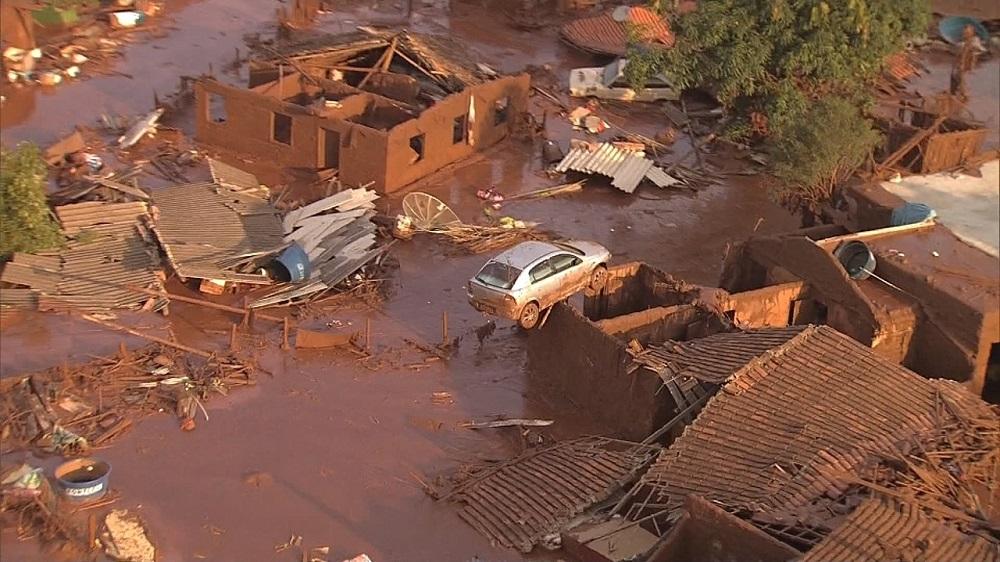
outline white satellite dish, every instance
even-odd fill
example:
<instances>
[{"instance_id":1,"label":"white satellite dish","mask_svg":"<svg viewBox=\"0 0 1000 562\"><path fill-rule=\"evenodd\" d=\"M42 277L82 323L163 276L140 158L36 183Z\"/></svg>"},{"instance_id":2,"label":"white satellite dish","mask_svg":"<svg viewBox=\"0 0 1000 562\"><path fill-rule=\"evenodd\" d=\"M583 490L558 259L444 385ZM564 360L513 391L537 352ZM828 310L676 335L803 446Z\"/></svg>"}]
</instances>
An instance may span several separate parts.
<instances>
[{"instance_id":1,"label":"white satellite dish","mask_svg":"<svg viewBox=\"0 0 1000 562\"><path fill-rule=\"evenodd\" d=\"M433 230L443 226L462 223L457 215L444 203L432 195L422 192L408 193L403 199L402 204L404 214L412 220L414 227L421 230Z\"/></svg>"},{"instance_id":2,"label":"white satellite dish","mask_svg":"<svg viewBox=\"0 0 1000 562\"><path fill-rule=\"evenodd\" d=\"M631 7L626 5L622 5L615 8L612 12L611 16L614 21L620 22L624 22L629 21Z\"/></svg>"}]
</instances>

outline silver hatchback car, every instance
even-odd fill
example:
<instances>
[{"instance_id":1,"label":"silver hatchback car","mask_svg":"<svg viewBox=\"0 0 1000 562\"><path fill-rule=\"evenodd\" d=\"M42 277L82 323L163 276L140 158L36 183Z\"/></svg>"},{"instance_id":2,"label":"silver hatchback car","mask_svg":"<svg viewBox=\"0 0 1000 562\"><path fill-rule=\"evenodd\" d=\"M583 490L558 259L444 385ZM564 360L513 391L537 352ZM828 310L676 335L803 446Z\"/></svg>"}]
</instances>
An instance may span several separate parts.
<instances>
[{"instance_id":1,"label":"silver hatchback car","mask_svg":"<svg viewBox=\"0 0 1000 562\"><path fill-rule=\"evenodd\" d=\"M473 279L469 280L467 290L470 303L481 312L514 320L524 329L534 329L540 318L540 312L584 289L600 291L607 281L607 264L611 256L609 251L597 243L582 241L554 242L529 241L519 244L488 261Z\"/></svg>"}]
</instances>

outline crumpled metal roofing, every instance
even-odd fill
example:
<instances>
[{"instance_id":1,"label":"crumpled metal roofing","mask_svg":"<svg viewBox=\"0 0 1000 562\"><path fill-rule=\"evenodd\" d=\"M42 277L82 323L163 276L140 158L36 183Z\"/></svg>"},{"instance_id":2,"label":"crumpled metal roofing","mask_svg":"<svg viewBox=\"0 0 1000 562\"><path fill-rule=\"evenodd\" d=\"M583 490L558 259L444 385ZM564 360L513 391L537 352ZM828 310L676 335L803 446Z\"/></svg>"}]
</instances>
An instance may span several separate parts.
<instances>
[{"instance_id":1,"label":"crumpled metal roofing","mask_svg":"<svg viewBox=\"0 0 1000 562\"><path fill-rule=\"evenodd\" d=\"M668 21L649 9L641 6L634 6L628 9L626 21L616 21L611 12L597 16L578 19L563 26L560 31L561 36L568 42L583 50L595 53L622 56L626 55L632 28L636 31L640 40L645 43L669 47L673 45L674 39Z\"/></svg>"},{"instance_id":2,"label":"crumpled metal roofing","mask_svg":"<svg viewBox=\"0 0 1000 562\"><path fill-rule=\"evenodd\" d=\"M288 212L282 220L286 244L297 243L308 255L311 269L310 278L301 283L283 285L255 296L247 305L251 307L264 307L296 300L332 288L380 254L383 250L376 247L376 226L371 220L374 215L376 192L362 188L349 189Z\"/></svg>"},{"instance_id":3,"label":"crumpled metal roofing","mask_svg":"<svg viewBox=\"0 0 1000 562\"><path fill-rule=\"evenodd\" d=\"M874 562L882 560L918 560L922 562L941 562L968 561L995 562L1000 561L1000 548L979 536L965 533L927 517L916 507L889 500L866 499L845 521L805 555L800 562Z\"/></svg>"},{"instance_id":4,"label":"crumpled metal roofing","mask_svg":"<svg viewBox=\"0 0 1000 562\"><path fill-rule=\"evenodd\" d=\"M796 512L832 490L845 490L858 469L872 454L900 454L899 444L939 425L938 404L943 400L953 411L972 410L995 417L984 403L952 381L928 380L875 354L873 350L826 326L811 326L759 358L748 361L707 404L698 417L644 475L643 481L653 492L658 504L678 513L687 494L698 494L730 510L748 510L757 514Z\"/></svg>"},{"instance_id":5,"label":"crumpled metal roofing","mask_svg":"<svg viewBox=\"0 0 1000 562\"><path fill-rule=\"evenodd\" d=\"M263 274L237 272L232 268L247 260L279 251L284 247L281 222L276 209L267 201L251 195L240 193L214 183L195 183L178 185L159 189L153 192L154 216L154 231L171 265L179 276L186 278L213 279L244 283L269 284L270 280Z\"/></svg>"},{"instance_id":6,"label":"crumpled metal roofing","mask_svg":"<svg viewBox=\"0 0 1000 562\"><path fill-rule=\"evenodd\" d=\"M208 158L209 170L214 182L225 187L237 192L255 192L261 189L261 185L258 179L255 175L215 159Z\"/></svg>"},{"instance_id":7,"label":"crumpled metal roofing","mask_svg":"<svg viewBox=\"0 0 1000 562\"><path fill-rule=\"evenodd\" d=\"M651 459L659 448L600 437L586 437L579 439L561 442L547 448L531 450L496 467L488 468L485 476L473 475L449 494L452 501L464 503L459 516L493 543L527 552L546 536L558 532L576 516L615 493Z\"/></svg>"},{"instance_id":8,"label":"crumpled metal roofing","mask_svg":"<svg viewBox=\"0 0 1000 562\"><path fill-rule=\"evenodd\" d=\"M75 309L89 311L140 307L150 300L150 296L128 289L126 285L156 289L160 288L158 252L143 222L147 215L147 205L142 202L119 203L86 202L55 207L55 213L60 220L65 235L76 238L57 251L37 255L17 253L5 267L0 281L28 287L32 290L39 308Z\"/></svg>"},{"instance_id":9,"label":"crumpled metal roofing","mask_svg":"<svg viewBox=\"0 0 1000 562\"><path fill-rule=\"evenodd\" d=\"M678 181L665 173L641 152L623 150L610 143L601 143L594 149L589 145L583 144L570 150L563 159L556 165L555 170L562 173L571 170L589 174L598 174L612 178L612 185L627 193L633 193L643 179L648 179L660 188L668 187Z\"/></svg>"}]
</instances>

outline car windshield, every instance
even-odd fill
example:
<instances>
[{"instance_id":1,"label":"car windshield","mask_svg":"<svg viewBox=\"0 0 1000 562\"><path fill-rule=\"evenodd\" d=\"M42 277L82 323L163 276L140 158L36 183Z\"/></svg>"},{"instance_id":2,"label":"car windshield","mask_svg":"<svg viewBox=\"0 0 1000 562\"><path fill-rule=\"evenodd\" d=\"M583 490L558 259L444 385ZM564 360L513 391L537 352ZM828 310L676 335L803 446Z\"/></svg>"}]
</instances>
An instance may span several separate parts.
<instances>
[{"instance_id":1,"label":"car windshield","mask_svg":"<svg viewBox=\"0 0 1000 562\"><path fill-rule=\"evenodd\" d=\"M521 273L521 270L507 264L495 261L490 261L484 266L476 276L476 280L487 285L504 289L510 289Z\"/></svg>"}]
</instances>

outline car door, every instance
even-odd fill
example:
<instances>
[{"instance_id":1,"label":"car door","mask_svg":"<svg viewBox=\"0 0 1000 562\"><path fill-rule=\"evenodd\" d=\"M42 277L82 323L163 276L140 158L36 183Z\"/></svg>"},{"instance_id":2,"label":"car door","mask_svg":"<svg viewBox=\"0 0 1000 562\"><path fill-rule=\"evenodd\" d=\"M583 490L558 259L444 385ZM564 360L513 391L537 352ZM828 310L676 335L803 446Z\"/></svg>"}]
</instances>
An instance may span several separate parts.
<instances>
[{"instance_id":1,"label":"car door","mask_svg":"<svg viewBox=\"0 0 1000 562\"><path fill-rule=\"evenodd\" d=\"M583 260L580 257L567 252L563 252L549 258L549 262L555 272L553 278L558 284L557 290L558 294L553 300L553 302L567 298L579 291L585 283L586 273L581 265Z\"/></svg>"},{"instance_id":2,"label":"car door","mask_svg":"<svg viewBox=\"0 0 1000 562\"><path fill-rule=\"evenodd\" d=\"M530 285L527 297L524 301L534 300L538 301L540 308L546 308L558 300L560 285L557 273L548 259L543 259L531 267L528 271Z\"/></svg>"}]
</instances>

